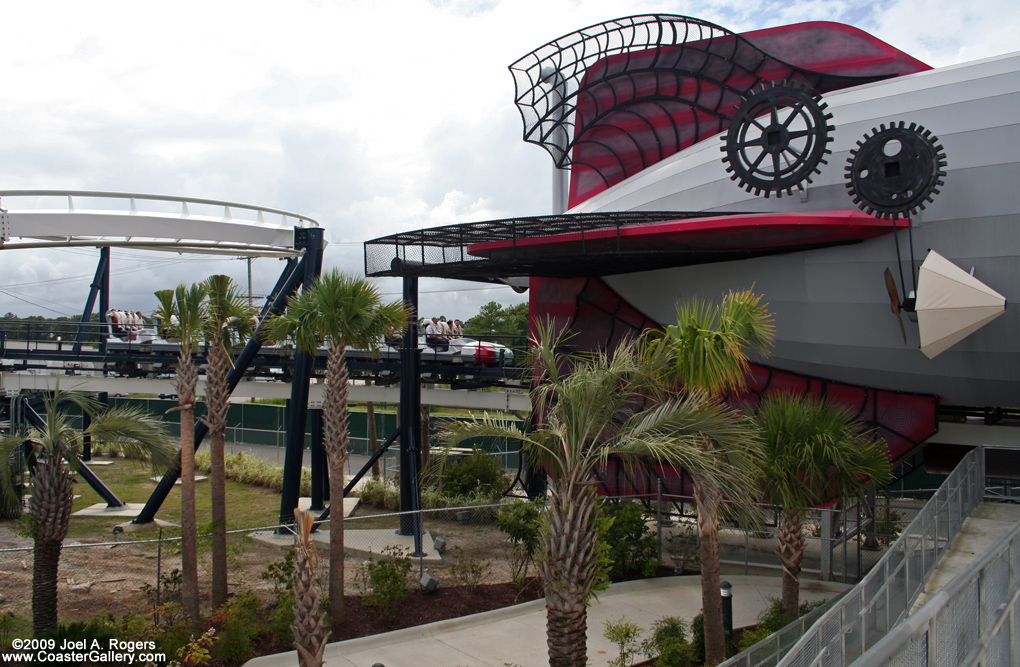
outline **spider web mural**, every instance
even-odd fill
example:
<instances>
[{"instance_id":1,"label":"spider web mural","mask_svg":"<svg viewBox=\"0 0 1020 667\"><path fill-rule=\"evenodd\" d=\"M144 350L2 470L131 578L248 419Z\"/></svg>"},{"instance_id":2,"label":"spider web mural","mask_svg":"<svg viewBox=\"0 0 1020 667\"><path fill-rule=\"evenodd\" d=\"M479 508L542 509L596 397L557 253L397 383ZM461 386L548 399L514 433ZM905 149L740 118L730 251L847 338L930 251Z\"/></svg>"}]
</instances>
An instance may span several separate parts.
<instances>
[{"instance_id":1,"label":"spider web mural","mask_svg":"<svg viewBox=\"0 0 1020 667\"><path fill-rule=\"evenodd\" d=\"M724 130L744 97L765 84L786 81L823 93L931 68L856 28L840 24L816 22L767 29L739 35L704 20L678 15L638 15L600 23L569 34L539 47L509 66L515 81L515 98L524 126L524 140L544 147L559 168L571 167L569 206L573 206L661 160Z\"/></svg>"}]
</instances>

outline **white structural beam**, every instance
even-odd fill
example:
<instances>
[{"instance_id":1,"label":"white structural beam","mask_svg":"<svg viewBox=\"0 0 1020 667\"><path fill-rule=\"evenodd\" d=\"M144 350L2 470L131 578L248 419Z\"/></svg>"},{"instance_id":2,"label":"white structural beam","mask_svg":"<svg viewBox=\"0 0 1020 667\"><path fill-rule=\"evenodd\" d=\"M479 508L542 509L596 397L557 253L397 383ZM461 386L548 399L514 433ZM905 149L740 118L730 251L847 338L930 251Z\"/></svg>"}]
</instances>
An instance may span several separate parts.
<instances>
[{"instance_id":1,"label":"white structural beam","mask_svg":"<svg viewBox=\"0 0 1020 667\"><path fill-rule=\"evenodd\" d=\"M144 194L74 191L0 191L0 250L79 246L113 246L179 252L256 256L293 256L302 253L295 246L295 228L318 227L314 219L291 212L230 202ZM58 208L51 208L55 201L63 205Z\"/></svg>"},{"instance_id":2,"label":"white structural beam","mask_svg":"<svg viewBox=\"0 0 1020 667\"><path fill-rule=\"evenodd\" d=\"M47 391L57 388L58 383L61 388L86 392L107 392L111 394L172 394L176 392L172 380L91 376L66 376L61 370L58 374L0 373L0 388L10 396L24 390ZM480 410L529 412L531 407L527 393L519 391L456 390L427 387L422 390L422 404ZM231 395L235 399L264 398L290 398L291 383L278 382L242 381ZM397 404L399 400L399 387L353 384L350 388L350 400L357 401ZM310 385L309 402L322 405L324 384L314 383ZM204 395L205 383L200 380L197 395Z\"/></svg>"}]
</instances>

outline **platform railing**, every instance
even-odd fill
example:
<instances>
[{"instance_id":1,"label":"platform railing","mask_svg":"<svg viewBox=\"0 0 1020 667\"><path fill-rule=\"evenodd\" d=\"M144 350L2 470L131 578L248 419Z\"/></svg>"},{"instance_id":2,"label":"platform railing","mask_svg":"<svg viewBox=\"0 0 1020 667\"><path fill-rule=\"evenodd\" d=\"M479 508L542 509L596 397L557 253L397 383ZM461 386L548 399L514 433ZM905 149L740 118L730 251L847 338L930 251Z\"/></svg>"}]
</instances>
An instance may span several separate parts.
<instances>
[{"instance_id":1,"label":"platform railing","mask_svg":"<svg viewBox=\"0 0 1020 667\"><path fill-rule=\"evenodd\" d=\"M984 449L979 447L968 453L935 494L868 575L808 631L778 664L782 667L807 667L817 665L849 665L876 644L906 616L966 519L984 496Z\"/></svg>"},{"instance_id":2,"label":"platform railing","mask_svg":"<svg viewBox=\"0 0 1020 667\"><path fill-rule=\"evenodd\" d=\"M804 667L849 665L874 646L903 620L922 591L942 556L984 494L984 449L977 448L969 452L869 573L793 642L805 623L785 632L781 638L771 637L732 658L722 665L746 667Z\"/></svg>"},{"instance_id":3,"label":"platform railing","mask_svg":"<svg viewBox=\"0 0 1020 667\"><path fill-rule=\"evenodd\" d=\"M908 666L965 667L980 665L1015 665L1020 663L1020 524L1017 524L966 569L935 594L919 609L892 630L853 664L861 666L900 665Z\"/></svg>"}]
</instances>

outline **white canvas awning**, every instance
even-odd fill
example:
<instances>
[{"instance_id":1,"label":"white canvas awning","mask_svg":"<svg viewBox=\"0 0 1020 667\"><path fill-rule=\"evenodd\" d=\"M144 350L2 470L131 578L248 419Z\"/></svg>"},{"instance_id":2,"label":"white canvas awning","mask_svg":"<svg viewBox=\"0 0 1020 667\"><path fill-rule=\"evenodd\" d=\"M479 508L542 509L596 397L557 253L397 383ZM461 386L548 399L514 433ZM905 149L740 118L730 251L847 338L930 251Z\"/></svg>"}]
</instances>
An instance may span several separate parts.
<instances>
[{"instance_id":1,"label":"white canvas awning","mask_svg":"<svg viewBox=\"0 0 1020 667\"><path fill-rule=\"evenodd\" d=\"M928 358L933 358L993 320L1004 312L1006 301L1004 297L951 262L934 251L930 252L920 268L918 282L916 308L920 332L921 350Z\"/></svg>"}]
</instances>

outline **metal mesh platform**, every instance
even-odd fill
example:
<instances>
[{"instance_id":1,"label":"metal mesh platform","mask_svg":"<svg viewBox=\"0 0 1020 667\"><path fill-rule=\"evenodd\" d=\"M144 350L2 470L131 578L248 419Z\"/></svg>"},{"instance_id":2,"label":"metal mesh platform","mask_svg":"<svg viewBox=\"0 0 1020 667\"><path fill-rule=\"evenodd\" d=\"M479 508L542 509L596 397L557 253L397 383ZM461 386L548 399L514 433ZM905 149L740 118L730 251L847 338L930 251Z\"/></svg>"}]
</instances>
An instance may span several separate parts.
<instances>
[{"instance_id":1,"label":"metal mesh platform","mask_svg":"<svg viewBox=\"0 0 1020 667\"><path fill-rule=\"evenodd\" d=\"M617 242L622 229L635 225L727 215L726 213L672 212L624 212L569 214L515 218L438 227L396 234L368 241L364 245L366 275L437 277L487 281L516 276L572 277L608 275L749 256L747 252L699 250L684 254L673 249L647 250L626 250ZM553 250L527 241L555 236L560 243L561 250Z\"/></svg>"}]
</instances>

